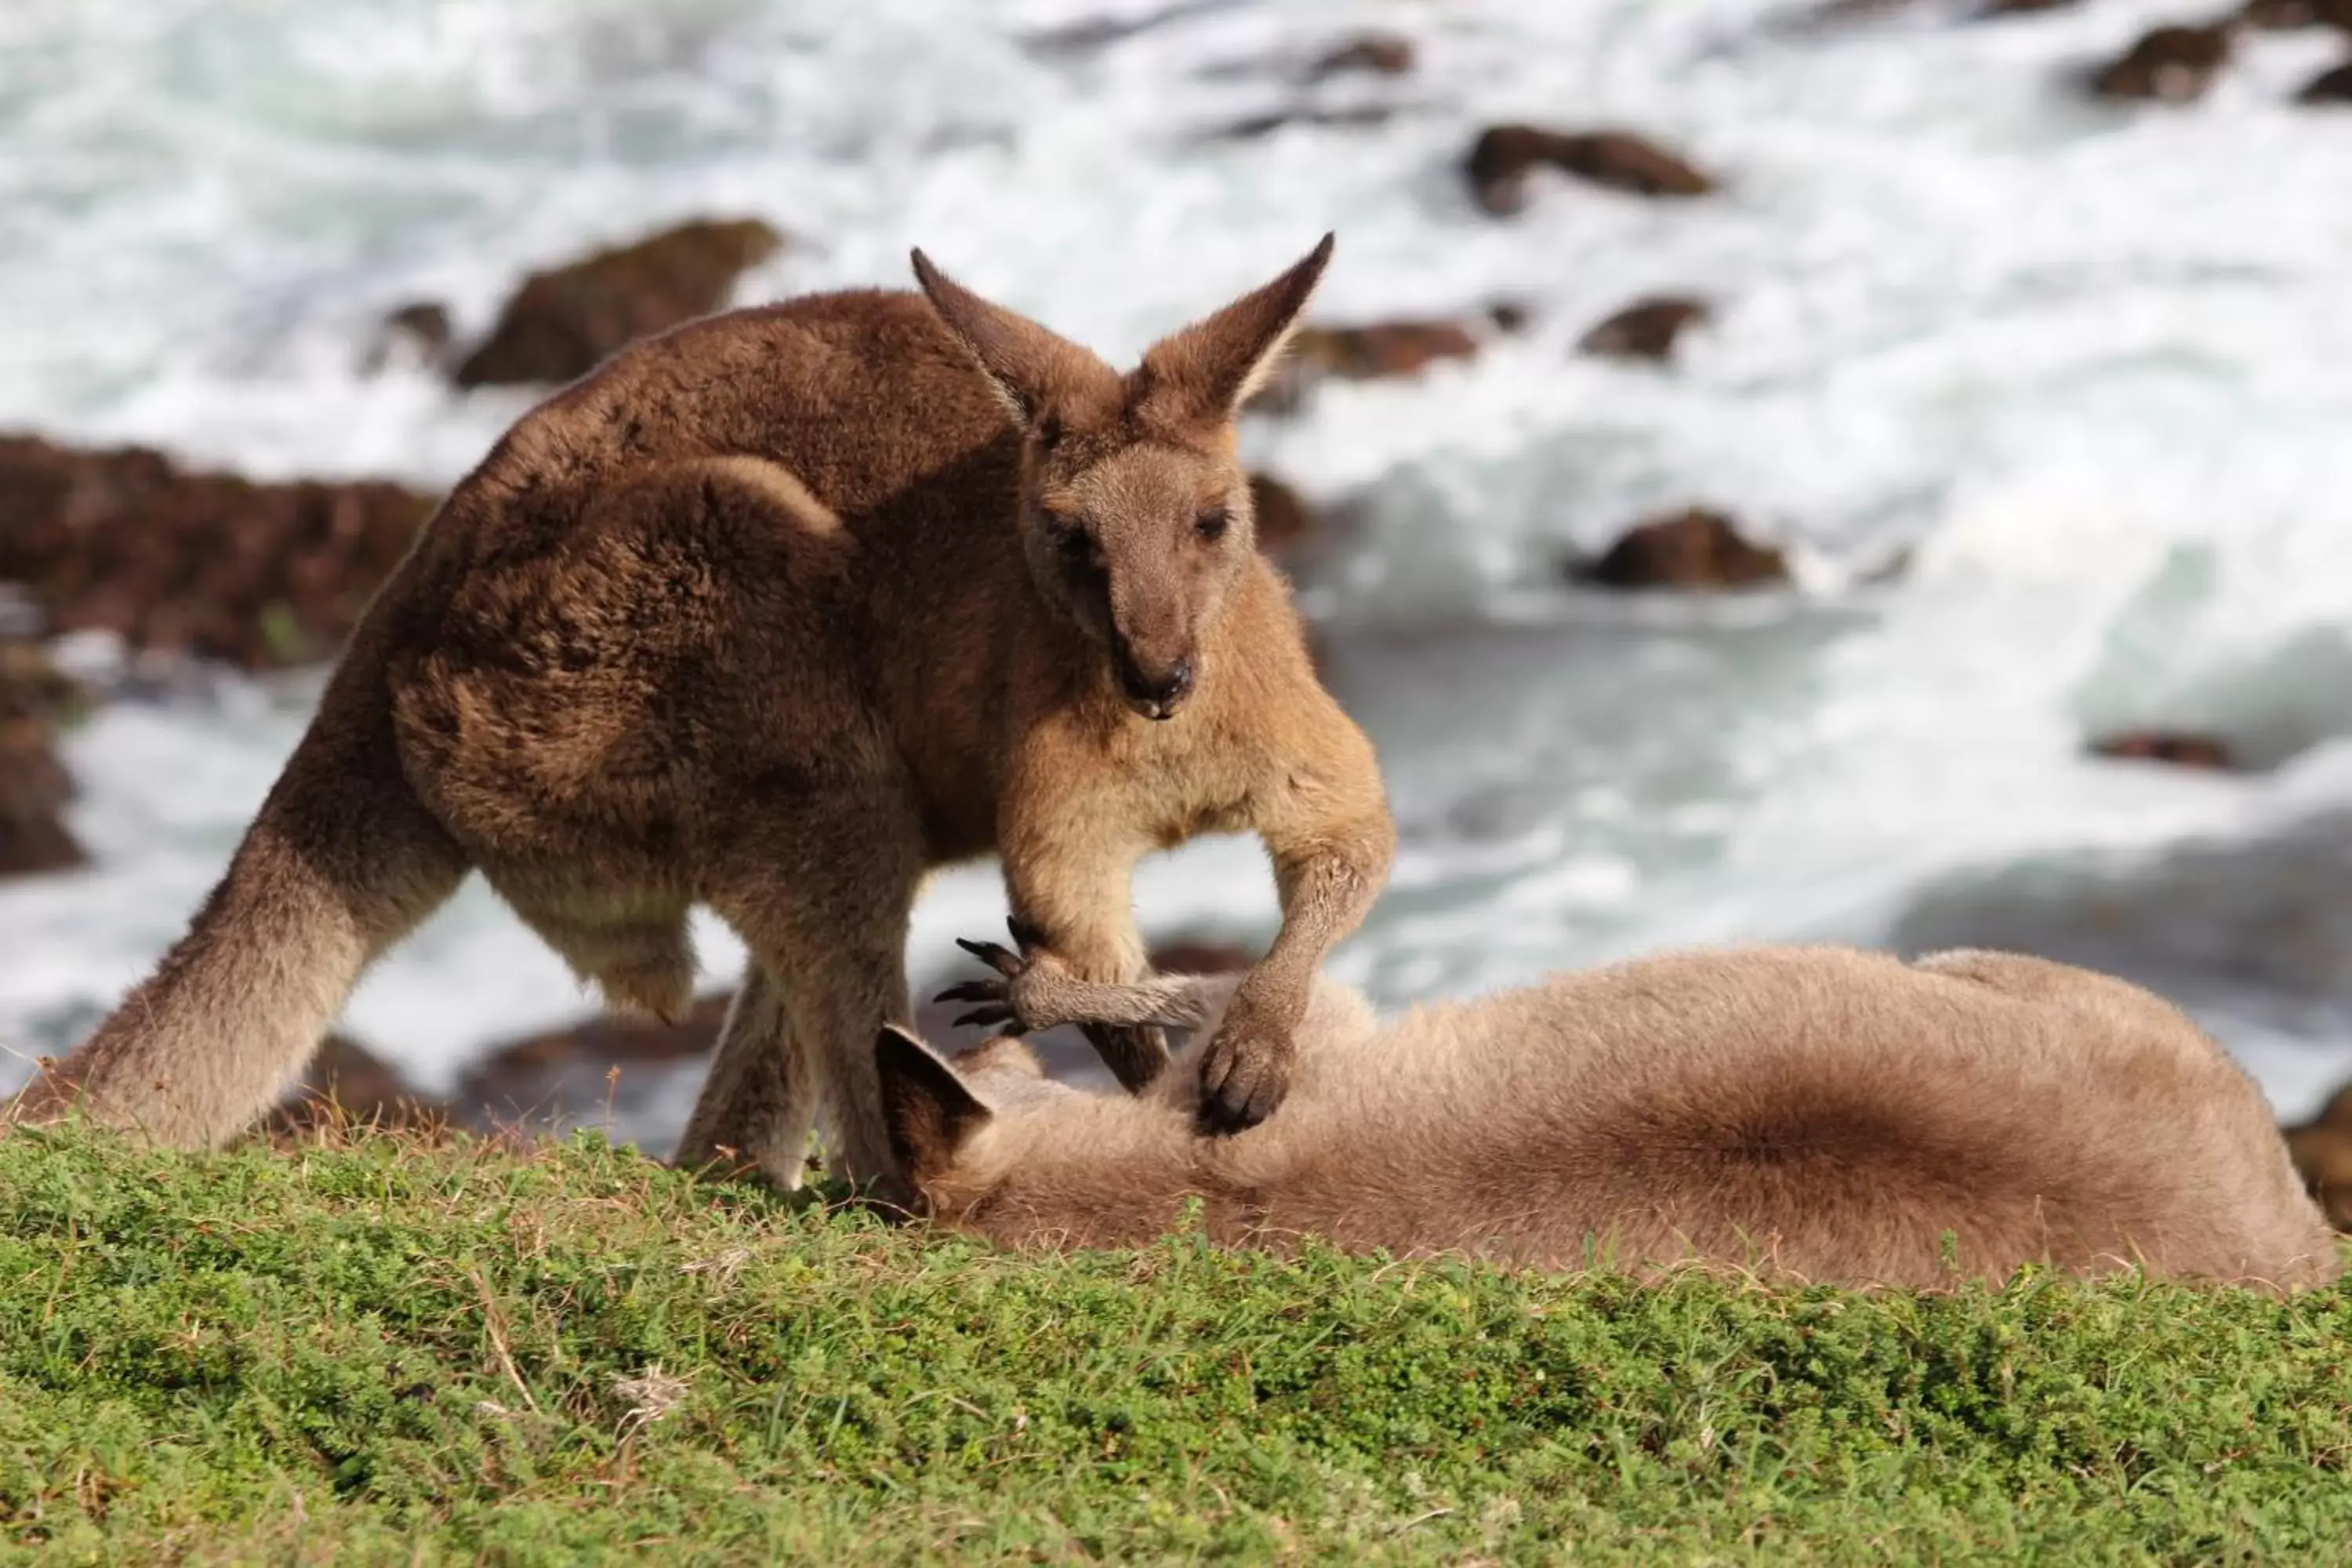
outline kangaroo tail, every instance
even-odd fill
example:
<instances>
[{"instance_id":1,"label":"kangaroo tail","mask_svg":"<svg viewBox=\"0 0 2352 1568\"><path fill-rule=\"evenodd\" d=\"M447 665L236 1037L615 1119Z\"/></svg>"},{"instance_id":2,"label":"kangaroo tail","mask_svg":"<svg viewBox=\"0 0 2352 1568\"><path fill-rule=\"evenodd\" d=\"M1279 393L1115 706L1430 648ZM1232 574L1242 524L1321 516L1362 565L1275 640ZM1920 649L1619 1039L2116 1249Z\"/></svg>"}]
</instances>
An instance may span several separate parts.
<instances>
[{"instance_id":1,"label":"kangaroo tail","mask_svg":"<svg viewBox=\"0 0 2352 1568\"><path fill-rule=\"evenodd\" d=\"M138 1131L167 1147L204 1148L233 1138L268 1110L310 1062L322 1034L367 965L448 897L468 868L466 856L407 786L394 740L380 637L365 626L328 688L320 710L187 932L81 1047L38 1075L0 1121L51 1120L73 1107L98 1123Z\"/></svg>"}]
</instances>

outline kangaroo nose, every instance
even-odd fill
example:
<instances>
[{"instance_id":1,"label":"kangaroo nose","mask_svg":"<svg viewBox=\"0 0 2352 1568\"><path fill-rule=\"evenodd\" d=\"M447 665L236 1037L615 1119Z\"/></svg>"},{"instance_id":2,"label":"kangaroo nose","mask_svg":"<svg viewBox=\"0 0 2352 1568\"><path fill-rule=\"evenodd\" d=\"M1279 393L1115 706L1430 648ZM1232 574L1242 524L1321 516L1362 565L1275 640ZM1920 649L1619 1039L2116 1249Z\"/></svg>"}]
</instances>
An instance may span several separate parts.
<instances>
[{"instance_id":1,"label":"kangaroo nose","mask_svg":"<svg viewBox=\"0 0 2352 1568\"><path fill-rule=\"evenodd\" d=\"M1148 674L1128 660L1121 659L1120 682L1131 706L1148 718L1162 721L1170 719L1194 685L1194 668L1189 658L1177 660L1161 673Z\"/></svg>"}]
</instances>

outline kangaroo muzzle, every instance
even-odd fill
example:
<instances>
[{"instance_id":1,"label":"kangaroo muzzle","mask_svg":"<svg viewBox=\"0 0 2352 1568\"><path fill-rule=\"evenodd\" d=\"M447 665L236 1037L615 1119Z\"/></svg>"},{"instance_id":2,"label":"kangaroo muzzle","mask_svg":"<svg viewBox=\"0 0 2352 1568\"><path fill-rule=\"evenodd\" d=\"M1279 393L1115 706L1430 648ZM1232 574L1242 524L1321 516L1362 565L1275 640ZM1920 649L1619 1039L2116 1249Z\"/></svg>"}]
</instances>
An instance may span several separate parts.
<instances>
[{"instance_id":1,"label":"kangaroo muzzle","mask_svg":"<svg viewBox=\"0 0 2352 1568\"><path fill-rule=\"evenodd\" d=\"M1147 662L1138 658L1123 642L1115 649L1114 663L1118 680L1128 705L1139 715L1160 722L1171 718L1193 688L1195 678L1194 665L1190 656L1180 656L1171 660Z\"/></svg>"}]
</instances>

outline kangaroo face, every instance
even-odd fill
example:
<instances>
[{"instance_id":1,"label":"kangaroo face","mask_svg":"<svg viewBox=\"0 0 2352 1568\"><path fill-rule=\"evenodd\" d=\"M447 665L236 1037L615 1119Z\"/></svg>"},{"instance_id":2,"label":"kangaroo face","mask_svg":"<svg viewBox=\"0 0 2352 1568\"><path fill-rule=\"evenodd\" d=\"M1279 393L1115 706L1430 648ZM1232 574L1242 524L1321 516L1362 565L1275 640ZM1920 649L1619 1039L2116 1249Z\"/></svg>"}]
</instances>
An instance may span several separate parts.
<instances>
[{"instance_id":1,"label":"kangaroo face","mask_svg":"<svg viewBox=\"0 0 2352 1568\"><path fill-rule=\"evenodd\" d=\"M1234 416L1267 374L1328 259L1333 240L1330 236L1282 276L1151 346L1135 369L1122 375L1088 351L961 287L915 251L915 272L941 322L984 374L1025 437L1019 527L1030 571L1045 600L1104 649L1108 677L1132 710L1153 721L1172 719L1202 676L1202 637L1251 556L1255 534L1246 481L1235 458Z\"/></svg>"},{"instance_id":2,"label":"kangaroo face","mask_svg":"<svg viewBox=\"0 0 2352 1568\"><path fill-rule=\"evenodd\" d=\"M1083 468L1043 453L1023 524L1030 569L1044 595L1107 651L1115 685L1130 710L1150 720L1172 719L1202 673L1202 640L1254 549L1254 531L1246 480L1231 458L1171 444L1139 442L1119 446Z\"/></svg>"}]
</instances>

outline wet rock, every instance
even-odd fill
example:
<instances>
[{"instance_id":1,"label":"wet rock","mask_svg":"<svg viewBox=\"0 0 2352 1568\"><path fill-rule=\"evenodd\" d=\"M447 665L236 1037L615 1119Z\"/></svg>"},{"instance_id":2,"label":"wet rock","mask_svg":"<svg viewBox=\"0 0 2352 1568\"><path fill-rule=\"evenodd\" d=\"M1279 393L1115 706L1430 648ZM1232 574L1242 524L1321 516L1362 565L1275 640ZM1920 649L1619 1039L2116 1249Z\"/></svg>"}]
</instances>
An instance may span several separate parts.
<instances>
[{"instance_id":1,"label":"wet rock","mask_svg":"<svg viewBox=\"0 0 2352 1568\"><path fill-rule=\"evenodd\" d=\"M1615 589L1731 589L1784 583L1790 579L1785 559L1780 551L1748 541L1727 516L1708 509L1696 508L1643 522L1632 529L1598 559L1570 566L1569 574L1574 582Z\"/></svg>"},{"instance_id":2,"label":"wet rock","mask_svg":"<svg viewBox=\"0 0 2352 1568\"><path fill-rule=\"evenodd\" d=\"M1208 132L1208 140L1255 140L1288 126L1302 125L1347 129L1363 128L1385 123L1394 113L1393 106L1376 104L1328 108L1292 107L1278 109L1227 121Z\"/></svg>"},{"instance_id":3,"label":"wet rock","mask_svg":"<svg viewBox=\"0 0 2352 1568\"><path fill-rule=\"evenodd\" d=\"M1308 326L1294 334L1289 353L1253 405L1262 412L1293 412L1316 383L1329 375L1350 380L1383 379L1414 374L1437 361L1474 358L1480 349L1480 339L1460 322L1442 321L1402 321L1341 327Z\"/></svg>"},{"instance_id":4,"label":"wet rock","mask_svg":"<svg viewBox=\"0 0 2352 1568\"><path fill-rule=\"evenodd\" d=\"M2352 1085L2338 1090L2309 1122L2281 1129L2294 1166L2332 1226L2339 1231L2352 1231Z\"/></svg>"},{"instance_id":5,"label":"wet rock","mask_svg":"<svg viewBox=\"0 0 2352 1568\"><path fill-rule=\"evenodd\" d=\"M1643 299L1610 316L1585 333L1577 345L1581 352L1605 357L1664 361L1671 357L1676 340L1685 328L1708 321L1711 308L1703 300L1685 296L1661 296Z\"/></svg>"},{"instance_id":6,"label":"wet rock","mask_svg":"<svg viewBox=\"0 0 2352 1568\"><path fill-rule=\"evenodd\" d=\"M1135 16L1085 18L1029 35L1023 42L1034 51L1046 56L1069 57L1094 53L1141 34L1234 6L1239 0L1175 0L1171 4Z\"/></svg>"},{"instance_id":7,"label":"wet rock","mask_svg":"<svg viewBox=\"0 0 2352 1568\"><path fill-rule=\"evenodd\" d=\"M1553 168L1608 189L1653 197L1693 197L1714 191L1717 182L1686 160L1635 134L1621 131L1563 132L1526 124L1505 124L1482 131L1465 160L1465 172L1475 201L1489 213L1507 216L1524 206L1528 176L1538 169Z\"/></svg>"},{"instance_id":8,"label":"wet rock","mask_svg":"<svg viewBox=\"0 0 2352 1568\"><path fill-rule=\"evenodd\" d=\"M2352 103L2352 62L2346 62L2325 71L2305 86L2294 97L2298 104L2311 105Z\"/></svg>"},{"instance_id":9,"label":"wet rock","mask_svg":"<svg viewBox=\"0 0 2352 1568\"><path fill-rule=\"evenodd\" d=\"M0 581L22 584L58 632L101 628L118 634L134 649L176 652L227 660L249 668L288 666L331 657L434 507L431 497L381 481L257 483L229 475L185 471L147 447L80 450L26 437L0 438Z\"/></svg>"},{"instance_id":10,"label":"wet rock","mask_svg":"<svg viewBox=\"0 0 2352 1568\"><path fill-rule=\"evenodd\" d=\"M1207 938L1172 940L1150 950L1149 962L1156 973L1215 974L1244 972L1252 966L1259 956L1241 944Z\"/></svg>"},{"instance_id":11,"label":"wet rock","mask_svg":"<svg viewBox=\"0 0 2352 1568\"><path fill-rule=\"evenodd\" d=\"M707 1070L703 1057L714 1047L732 998L732 989L695 998L679 1020L668 1024L635 1016L597 1015L496 1047L462 1076L455 1102L461 1120L471 1126L505 1132L558 1135L577 1125L597 1126L620 1141L636 1142L653 1153L665 1153L673 1145Z\"/></svg>"},{"instance_id":12,"label":"wet rock","mask_svg":"<svg viewBox=\"0 0 2352 1568\"><path fill-rule=\"evenodd\" d=\"M489 1104L530 1103L545 1092L550 1079L570 1077L577 1068L589 1068L599 1090L610 1067L676 1062L712 1049L733 997L731 990L694 998L684 1016L671 1023L630 1015L604 1014L520 1038L494 1049L460 1079L464 1098Z\"/></svg>"},{"instance_id":13,"label":"wet rock","mask_svg":"<svg viewBox=\"0 0 2352 1568\"><path fill-rule=\"evenodd\" d=\"M659 331L726 306L738 276L776 252L785 241L777 230L759 220L700 220L681 225L625 247L599 251L574 262L530 275L508 303L487 338L460 362L452 377L459 386L559 383L573 379L635 338Z\"/></svg>"},{"instance_id":14,"label":"wet rock","mask_svg":"<svg viewBox=\"0 0 2352 1568\"><path fill-rule=\"evenodd\" d=\"M2137 41L2125 55L2093 73L2091 88L2099 96L2116 99L2186 102L2202 95L2230 55L2231 29L2227 25L2210 26L2167 26L2155 28Z\"/></svg>"},{"instance_id":15,"label":"wet rock","mask_svg":"<svg viewBox=\"0 0 2352 1568\"><path fill-rule=\"evenodd\" d=\"M449 1103L415 1091L389 1066L356 1042L340 1035L329 1035L296 1089L289 1093L265 1121L264 1131L270 1135L294 1135L342 1126L371 1126L383 1129L436 1128L448 1125L454 1120Z\"/></svg>"},{"instance_id":16,"label":"wet rock","mask_svg":"<svg viewBox=\"0 0 2352 1568\"><path fill-rule=\"evenodd\" d=\"M1507 333L1515 333L1522 330L1532 318L1532 312L1527 305L1517 301L1505 300L1490 303L1486 309L1487 319L1496 330Z\"/></svg>"},{"instance_id":17,"label":"wet rock","mask_svg":"<svg viewBox=\"0 0 2352 1568\"><path fill-rule=\"evenodd\" d=\"M1252 473L1249 479L1258 548L1267 553L1279 555L1311 540L1318 531L1318 519L1314 509L1287 483L1265 473Z\"/></svg>"},{"instance_id":18,"label":"wet rock","mask_svg":"<svg viewBox=\"0 0 2352 1568\"><path fill-rule=\"evenodd\" d=\"M2154 761L2179 766L2221 771L2233 771L2240 765L2227 742L2209 735L2154 730L2137 730L2099 737L2089 742L2092 754L2106 758Z\"/></svg>"},{"instance_id":19,"label":"wet rock","mask_svg":"<svg viewBox=\"0 0 2352 1568\"><path fill-rule=\"evenodd\" d=\"M386 313L380 321L362 361L362 373L372 374L398 360L424 366L441 363L454 339L454 329L447 307L436 301L417 301L401 306Z\"/></svg>"},{"instance_id":20,"label":"wet rock","mask_svg":"<svg viewBox=\"0 0 2352 1568\"><path fill-rule=\"evenodd\" d=\"M1916 561L1916 544L1906 542L1889 550L1876 561L1858 567L1851 579L1855 587L1877 587L1897 583L1908 575Z\"/></svg>"},{"instance_id":21,"label":"wet rock","mask_svg":"<svg viewBox=\"0 0 2352 1568\"><path fill-rule=\"evenodd\" d=\"M2326 26L2352 32L2352 0L2248 0L2236 15L2236 21L2242 26L2263 30L2288 30Z\"/></svg>"},{"instance_id":22,"label":"wet rock","mask_svg":"<svg viewBox=\"0 0 2352 1568\"><path fill-rule=\"evenodd\" d=\"M1358 72L1393 77L1409 72L1415 63L1415 48L1412 40L1395 33L1371 32L1360 35L1330 48L1312 61L1302 73L1307 82L1318 82L1335 76Z\"/></svg>"},{"instance_id":23,"label":"wet rock","mask_svg":"<svg viewBox=\"0 0 2352 1568\"><path fill-rule=\"evenodd\" d=\"M1916 0L1821 0L1767 18L1762 28L1768 35L1801 37L1847 26L1872 22L1909 8Z\"/></svg>"},{"instance_id":24,"label":"wet rock","mask_svg":"<svg viewBox=\"0 0 2352 1568\"><path fill-rule=\"evenodd\" d=\"M30 637L0 636L0 877L57 872L82 864L85 855L64 823L63 812L73 793L71 779L55 754L56 721L77 700L72 687L50 663L40 645Z\"/></svg>"}]
</instances>

